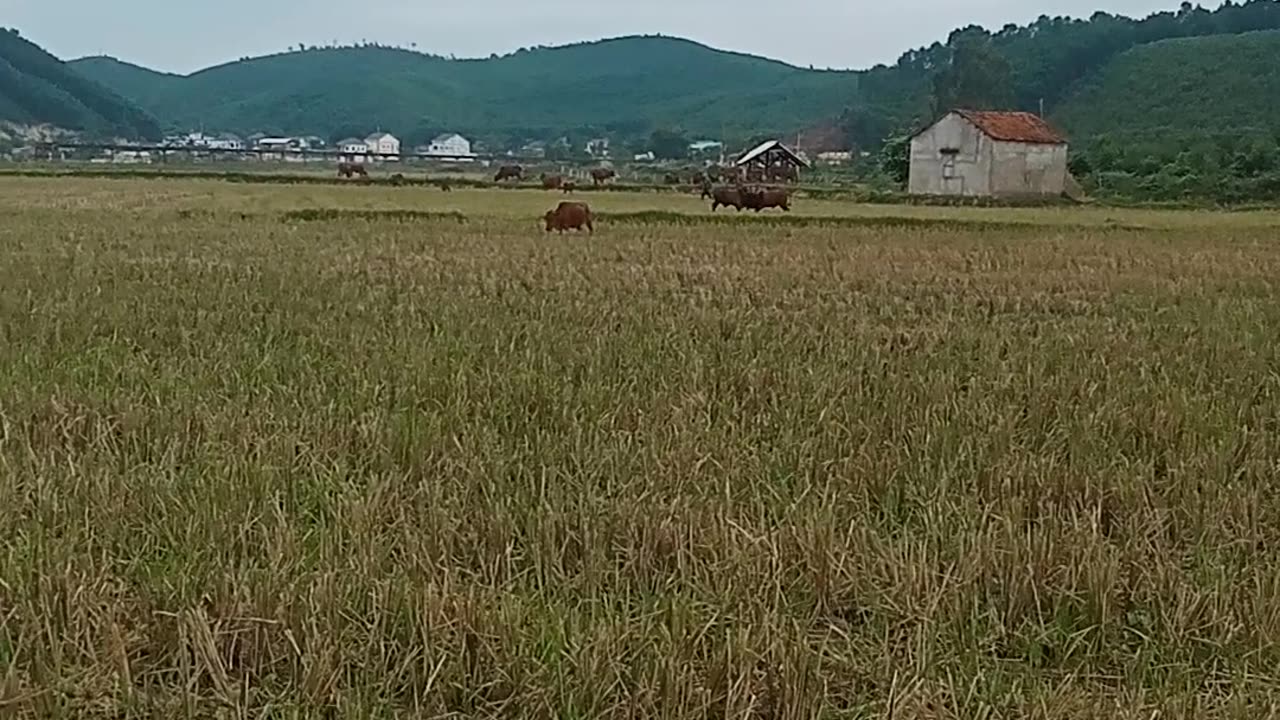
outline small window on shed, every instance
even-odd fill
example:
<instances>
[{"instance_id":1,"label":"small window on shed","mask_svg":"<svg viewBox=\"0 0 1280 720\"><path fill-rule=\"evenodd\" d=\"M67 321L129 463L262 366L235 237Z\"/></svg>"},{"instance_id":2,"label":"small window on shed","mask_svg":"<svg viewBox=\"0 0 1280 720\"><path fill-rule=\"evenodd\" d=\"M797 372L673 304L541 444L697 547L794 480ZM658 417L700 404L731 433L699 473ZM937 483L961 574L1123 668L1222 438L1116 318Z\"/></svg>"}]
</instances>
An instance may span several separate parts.
<instances>
[{"instance_id":1,"label":"small window on shed","mask_svg":"<svg viewBox=\"0 0 1280 720\"><path fill-rule=\"evenodd\" d=\"M942 150L942 175L945 180L957 177L956 168L956 161L958 153L958 149L952 149L948 148Z\"/></svg>"}]
</instances>

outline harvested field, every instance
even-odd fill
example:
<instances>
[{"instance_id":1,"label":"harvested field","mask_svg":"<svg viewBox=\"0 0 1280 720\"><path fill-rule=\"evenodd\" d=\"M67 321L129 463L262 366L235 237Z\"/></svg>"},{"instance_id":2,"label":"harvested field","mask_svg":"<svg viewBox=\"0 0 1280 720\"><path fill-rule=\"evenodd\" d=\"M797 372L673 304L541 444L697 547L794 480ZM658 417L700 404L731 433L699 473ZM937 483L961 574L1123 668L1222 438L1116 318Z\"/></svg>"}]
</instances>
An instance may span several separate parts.
<instances>
[{"instance_id":1,"label":"harvested field","mask_svg":"<svg viewBox=\"0 0 1280 720\"><path fill-rule=\"evenodd\" d=\"M255 186L196 180L0 178L0 709L41 717L320 717L1257 718L1280 712L1280 236L1280 215L1071 209L880 207L802 200L790 215L714 217L697 197L616 192L585 197L601 217L594 236L544 234L539 216L564 197L546 192L326 186Z\"/></svg>"}]
</instances>

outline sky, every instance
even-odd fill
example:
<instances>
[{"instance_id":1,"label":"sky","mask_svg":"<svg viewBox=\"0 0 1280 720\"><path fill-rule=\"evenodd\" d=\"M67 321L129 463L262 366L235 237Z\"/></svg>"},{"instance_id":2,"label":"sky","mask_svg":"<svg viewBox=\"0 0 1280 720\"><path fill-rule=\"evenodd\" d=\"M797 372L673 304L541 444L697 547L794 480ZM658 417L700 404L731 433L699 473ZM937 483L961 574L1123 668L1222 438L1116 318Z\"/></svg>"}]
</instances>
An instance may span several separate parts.
<instances>
[{"instance_id":1,"label":"sky","mask_svg":"<svg viewBox=\"0 0 1280 720\"><path fill-rule=\"evenodd\" d=\"M691 39L714 47L770 57L801 66L859 68L893 62L906 50L944 39L953 28L975 23L995 30L1008 23L1026 24L1042 14L1087 17L1097 10L1136 16L1177 8L1178 0L775 0L360 0L0 0L0 25L19 28L22 34L63 59L104 54L159 70L185 73L247 56L270 54L301 43L310 45L367 40L460 57L481 57L536 45L550 46L622 35L659 33Z\"/></svg>"}]
</instances>

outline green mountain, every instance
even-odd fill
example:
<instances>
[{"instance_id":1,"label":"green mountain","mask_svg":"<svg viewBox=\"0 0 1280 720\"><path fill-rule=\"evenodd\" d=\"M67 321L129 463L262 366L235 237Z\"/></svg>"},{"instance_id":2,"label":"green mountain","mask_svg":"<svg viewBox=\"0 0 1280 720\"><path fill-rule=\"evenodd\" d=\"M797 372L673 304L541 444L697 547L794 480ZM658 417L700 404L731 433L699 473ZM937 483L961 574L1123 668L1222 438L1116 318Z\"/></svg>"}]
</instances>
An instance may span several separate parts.
<instances>
[{"instance_id":1,"label":"green mountain","mask_svg":"<svg viewBox=\"0 0 1280 720\"><path fill-rule=\"evenodd\" d=\"M1202 127L1231 128L1271 121L1278 95L1265 57L1277 57L1264 31L1280 30L1280 0L1229 2L1212 11L1189 3L1139 19L1099 12L1086 19L1044 16L1025 26L1011 24L993 32L974 26L958 29L943 42L905 52L895 63L860 71L817 71L663 36L627 37L555 48L539 48L487 59L457 60L376 45L307 49L229 63L185 76L165 75L103 57L71 62L76 70L145 108L170 128L337 136L362 133L379 126L394 131L410 144L421 144L440 131L457 130L499 147L569 135L574 141L602 133L621 141L647 139L654 130L681 129L686 135L724 138L733 143L835 123L853 144L863 148L920 126L952 106L1045 111L1077 140L1136 127L1165 127L1188 132Z\"/></svg>"},{"instance_id":2,"label":"green mountain","mask_svg":"<svg viewBox=\"0 0 1280 720\"><path fill-rule=\"evenodd\" d=\"M1119 56L1054 113L1060 123L1080 136L1125 135L1196 131L1272 132L1280 130L1280 31L1264 31L1240 34L1177 39L1141 45Z\"/></svg>"},{"instance_id":3,"label":"green mountain","mask_svg":"<svg viewBox=\"0 0 1280 720\"><path fill-rule=\"evenodd\" d=\"M678 127L692 133L719 136L722 132L801 129L808 121L833 117L858 90L860 73L806 70L761 58L715 50L689 41L663 37L630 37L556 48L528 50L504 57L479 60L454 60L398 49L374 46L312 49L234 62L181 77L161 74L101 57L73 61L73 66L87 77L107 85L145 107L174 128L207 127L230 131L333 135L345 129L384 127L412 137L453 128L473 133L543 136L576 128L639 135L655 128Z\"/></svg>"},{"instance_id":4,"label":"green mountain","mask_svg":"<svg viewBox=\"0 0 1280 720\"><path fill-rule=\"evenodd\" d=\"M159 124L148 114L102 85L69 68L65 63L20 36L17 31L0 28L0 120L22 124L51 124L65 129L81 131L92 135L154 138L160 135Z\"/></svg>"}]
</instances>

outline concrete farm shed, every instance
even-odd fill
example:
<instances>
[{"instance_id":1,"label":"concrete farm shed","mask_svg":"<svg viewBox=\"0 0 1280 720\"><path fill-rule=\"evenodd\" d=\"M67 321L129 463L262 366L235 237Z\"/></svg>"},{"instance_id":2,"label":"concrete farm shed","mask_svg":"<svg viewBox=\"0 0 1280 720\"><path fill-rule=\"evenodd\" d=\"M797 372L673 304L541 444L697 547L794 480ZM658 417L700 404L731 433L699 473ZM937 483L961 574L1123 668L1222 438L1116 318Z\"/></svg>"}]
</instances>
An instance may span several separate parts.
<instances>
[{"instance_id":1,"label":"concrete farm shed","mask_svg":"<svg viewBox=\"0 0 1280 720\"><path fill-rule=\"evenodd\" d=\"M1068 189L1068 144L1066 138L1034 113L961 110L954 110L911 138L909 190L910 194L1007 197L1028 196L1060 196Z\"/></svg>"}]
</instances>

